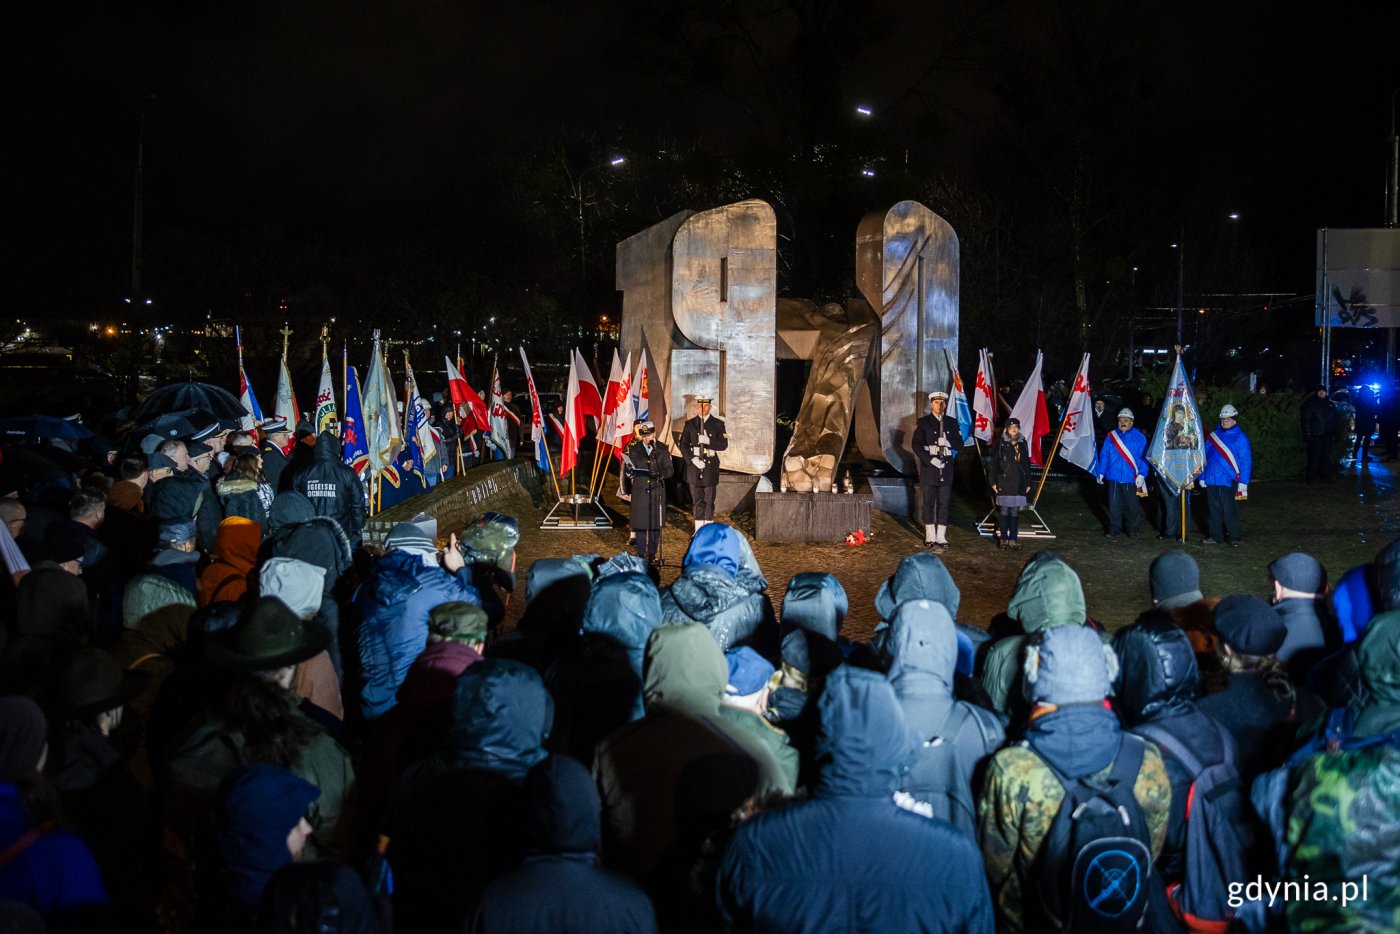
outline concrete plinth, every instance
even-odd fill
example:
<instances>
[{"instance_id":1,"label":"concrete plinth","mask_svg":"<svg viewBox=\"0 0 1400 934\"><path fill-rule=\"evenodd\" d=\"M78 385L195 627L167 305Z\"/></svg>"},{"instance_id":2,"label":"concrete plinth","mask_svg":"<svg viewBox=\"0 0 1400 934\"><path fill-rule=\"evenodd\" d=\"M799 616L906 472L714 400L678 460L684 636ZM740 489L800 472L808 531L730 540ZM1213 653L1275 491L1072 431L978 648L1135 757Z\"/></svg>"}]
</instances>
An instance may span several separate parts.
<instances>
[{"instance_id":1,"label":"concrete plinth","mask_svg":"<svg viewBox=\"0 0 1400 934\"><path fill-rule=\"evenodd\" d=\"M754 507L754 491L760 479L758 476L744 474L721 472L715 498L715 514L726 514L749 509Z\"/></svg>"},{"instance_id":2,"label":"concrete plinth","mask_svg":"<svg viewBox=\"0 0 1400 934\"><path fill-rule=\"evenodd\" d=\"M874 509L897 516L909 516L917 514L917 483L912 478L895 475L888 476L871 476L866 478L865 483L874 499Z\"/></svg>"},{"instance_id":3,"label":"concrete plinth","mask_svg":"<svg viewBox=\"0 0 1400 934\"><path fill-rule=\"evenodd\" d=\"M875 497L871 494L773 492L755 494L756 539L767 541L843 542L849 533L857 529L870 529L872 507Z\"/></svg>"}]
</instances>

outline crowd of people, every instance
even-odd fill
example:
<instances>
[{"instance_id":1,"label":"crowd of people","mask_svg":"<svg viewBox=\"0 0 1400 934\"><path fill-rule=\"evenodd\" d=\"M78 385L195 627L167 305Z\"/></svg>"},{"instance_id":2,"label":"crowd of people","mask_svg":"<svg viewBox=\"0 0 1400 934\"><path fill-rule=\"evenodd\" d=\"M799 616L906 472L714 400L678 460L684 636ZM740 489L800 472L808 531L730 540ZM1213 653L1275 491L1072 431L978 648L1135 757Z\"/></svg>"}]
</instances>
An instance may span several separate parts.
<instances>
[{"instance_id":1,"label":"crowd of people","mask_svg":"<svg viewBox=\"0 0 1400 934\"><path fill-rule=\"evenodd\" d=\"M1269 594L1205 595L1192 556L1167 550L1142 568L1152 597L1134 623L1111 634L1097 623L1074 568L1050 550L1030 553L1003 614L975 626L959 621L960 585L935 552L905 557L875 597L881 622L867 643L842 635L849 602L838 576L815 569L793 577L778 603L744 535L718 521L697 527L677 579L664 588L646 560L626 554L541 560L516 568L517 522L495 512L454 531L421 514L394 527L379 549L362 544L363 500L333 433L291 440L284 424L261 445L239 431L160 439L123 457L99 444L70 484L34 484L0 467L0 553L5 560L0 659L0 929L19 931L618 932L679 931L1400 930L1400 541L1332 583L1316 557L1292 552L1273 561ZM524 602L517 626L503 626L509 601Z\"/></svg>"}]
</instances>

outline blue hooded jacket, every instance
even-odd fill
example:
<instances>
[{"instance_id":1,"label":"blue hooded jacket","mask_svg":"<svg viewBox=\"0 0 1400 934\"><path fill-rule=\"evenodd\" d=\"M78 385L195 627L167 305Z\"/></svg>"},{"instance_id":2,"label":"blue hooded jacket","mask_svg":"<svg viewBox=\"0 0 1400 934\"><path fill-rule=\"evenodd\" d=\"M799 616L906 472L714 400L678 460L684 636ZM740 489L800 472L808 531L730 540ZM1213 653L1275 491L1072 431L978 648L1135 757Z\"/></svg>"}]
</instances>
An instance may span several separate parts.
<instances>
[{"instance_id":1,"label":"blue hooded jacket","mask_svg":"<svg viewBox=\"0 0 1400 934\"><path fill-rule=\"evenodd\" d=\"M721 523L713 523L701 528L694 536L685 557L682 574L661 596L663 623L677 625L700 623L706 626L724 651L748 642L754 637L765 617L767 581L750 566L741 537L733 529Z\"/></svg>"},{"instance_id":2,"label":"blue hooded jacket","mask_svg":"<svg viewBox=\"0 0 1400 934\"><path fill-rule=\"evenodd\" d=\"M811 801L765 812L741 825L724 856L717 883L722 913L731 929L809 932L840 930L993 932L994 916L980 854L973 840L943 821L919 816L896 805L893 796L916 742L890 685L877 673L843 666L829 676L819 706L822 727L817 756L820 772Z\"/></svg>"},{"instance_id":3,"label":"blue hooded jacket","mask_svg":"<svg viewBox=\"0 0 1400 934\"><path fill-rule=\"evenodd\" d=\"M459 601L480 606L479 596L469 581L469 571L465 567L454 576L435 564L428 566L421 555L394 549L379 559L370 578L358 589L354 597L355 614L360 621L357 637L364 684L361 694L361 709L366 718L377 718L397 703L397 692L413 662L427 645L429 615L432 609L444 603Z\"/></svg>"}]
</instances>

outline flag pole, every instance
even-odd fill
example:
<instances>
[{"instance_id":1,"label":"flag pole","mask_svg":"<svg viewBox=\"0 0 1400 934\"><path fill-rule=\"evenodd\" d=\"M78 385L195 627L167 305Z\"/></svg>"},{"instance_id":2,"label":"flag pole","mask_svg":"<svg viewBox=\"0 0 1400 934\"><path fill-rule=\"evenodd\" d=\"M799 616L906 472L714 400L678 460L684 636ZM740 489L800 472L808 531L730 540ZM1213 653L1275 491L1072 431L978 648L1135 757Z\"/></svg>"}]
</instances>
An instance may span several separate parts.
<instances>
[{"instance_id":1,"label":"flag pole","mask_svg":"<svg viewBox=\"0 0 1400 934\"><path fill-rule=\"evenodd\" d=\"M1062 421L1042 470L1042 474L1031 504L1033 510L1038 504L1038 500L1045 483L1050 466L1058 449L1059 443L1069 416L1067 405L1065 416Z\"/></svg>"},{"instance_id":2,"label":"flag pole","mask_svg":"<svg viewBox=\"0 0 1400 934\"><path fill-rule=\"evenodd\" d=\"M1187 491L1184 486L1179 493L1181 517L1180 526L1180 541L1183 545L1186 541L1186 519L1187 511L1186 507L1187 499Z\"/></svg>"}]
</instances>

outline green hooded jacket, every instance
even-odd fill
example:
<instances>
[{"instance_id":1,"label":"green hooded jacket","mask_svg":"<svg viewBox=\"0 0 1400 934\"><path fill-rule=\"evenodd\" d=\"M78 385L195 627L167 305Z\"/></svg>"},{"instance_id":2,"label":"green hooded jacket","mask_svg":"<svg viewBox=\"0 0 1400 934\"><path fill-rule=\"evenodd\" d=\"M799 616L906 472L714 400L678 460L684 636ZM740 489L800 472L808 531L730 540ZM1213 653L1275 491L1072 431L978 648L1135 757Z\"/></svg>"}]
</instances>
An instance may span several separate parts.
<instances>
[{"instance_id":1,"label":"green hooded jacket","mask_svg":"<svg viewBox=\"0 0 1400 934\"><path fill-rule=\"evenodd\" d=\"M1055 555L1042 552L1029 561L1018 578L1007 612L1012 619L1018 621L1026 634L1004 638L995 643L987 653L981 681L998 710L1012 716L1013 722L1018 722L1017 714L1027 714L1021 690L1022 649L1028 635L1055 626L1085 624L1086 612L1082 585L1075 571Z\"/></svg>"}]
</instances>

